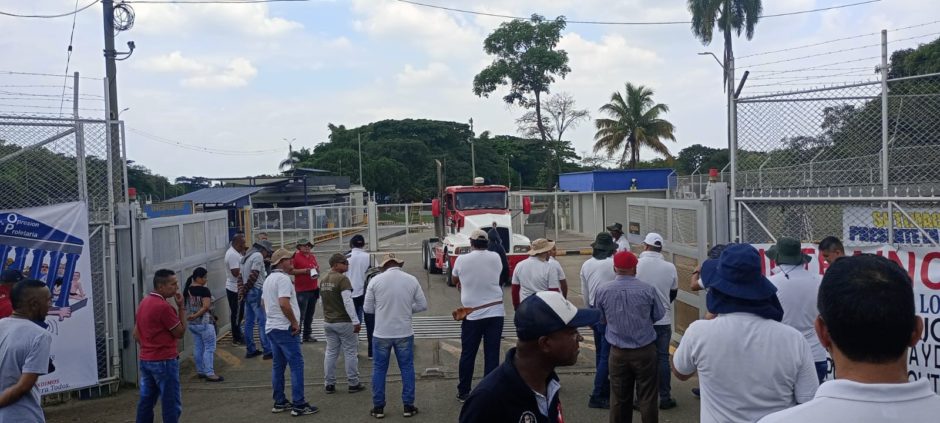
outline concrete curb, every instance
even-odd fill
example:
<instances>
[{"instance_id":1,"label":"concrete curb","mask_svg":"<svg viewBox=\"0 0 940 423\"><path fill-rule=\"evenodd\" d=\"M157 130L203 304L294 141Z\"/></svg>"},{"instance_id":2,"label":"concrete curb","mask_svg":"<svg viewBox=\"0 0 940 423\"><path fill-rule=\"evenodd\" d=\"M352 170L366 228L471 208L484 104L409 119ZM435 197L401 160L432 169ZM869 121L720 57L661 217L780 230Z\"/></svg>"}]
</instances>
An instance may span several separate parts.
<instances>
[{"instance_id":1,"label":"concrete curb","mask_svg":"<svg viewBox=\"0 0 940 423\"><path fill-rule=\"evenodd\" d=\"M590 248L585 248L587 249L573 250L568 250L562 251L564 252L558 251L559 255L591 255L592 253L592 249Z\"/></svg>"}]
</instances>

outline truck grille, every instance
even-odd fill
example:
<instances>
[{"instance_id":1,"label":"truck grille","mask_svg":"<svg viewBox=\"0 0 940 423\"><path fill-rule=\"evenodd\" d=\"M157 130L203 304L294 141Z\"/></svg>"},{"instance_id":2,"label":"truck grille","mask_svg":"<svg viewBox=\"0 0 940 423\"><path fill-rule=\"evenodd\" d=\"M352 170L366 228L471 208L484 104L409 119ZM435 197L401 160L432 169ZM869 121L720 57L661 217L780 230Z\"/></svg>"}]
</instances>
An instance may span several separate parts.
<instances>
[{"instance_id":1,"label":"truck grille","mask_svg":"<svg viewBox=\"0 0 940 423\"><path fill-rule=\"evenodd\" d=\"M497 227L496 229L503 246L507 253L512 253L512 249L510 243L510 233L508 228L502 227Z\"/></svg>"}]
</instances>

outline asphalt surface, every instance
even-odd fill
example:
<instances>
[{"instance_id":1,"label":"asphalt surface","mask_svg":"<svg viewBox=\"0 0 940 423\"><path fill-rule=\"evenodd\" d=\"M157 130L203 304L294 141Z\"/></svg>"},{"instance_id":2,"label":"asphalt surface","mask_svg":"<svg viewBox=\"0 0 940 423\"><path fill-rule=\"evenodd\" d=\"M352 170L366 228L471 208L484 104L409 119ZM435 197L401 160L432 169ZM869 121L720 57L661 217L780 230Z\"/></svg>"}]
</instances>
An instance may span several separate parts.
<instances>
[{"instance_id":1,"label":"asphalt surface","mask_svg":"<svg viewBox=\"0 0 940 423\"><path fill-rule=\"evenodd\" d=\"M421 267L421 253L404 253L405 270L417 277L428 297L430 309L415 316L423 321L441 321L441 337L416 340L417 406L421 413L409 419L402 417L400 374L392 359L386 390L387 400L385 421L457 422L461 404L456 400L457 364L460 353L459 335L449 337L443 317L459 306L459 295L455 288L447 287L442 275L428 275ZM228 335L219 340L215 364L216 372L227 379L221 383L206 383L196 377L191 353L182 357L181 372L183 403L183 422L249 422L293 419L289 416L272 414L271 361L244 358L245 348L232 346ZM371 404L371 389L348 395L342 364L337 365L337 393L328 396L323 389L323 362L325 342L321 341L302 345L305 358L305 391L307 400L320 408L319 414L297 418L314 421L366 422L375 420L368 415ZM594 345L589 331L582 331L586 336L581 348L578 361L574 366L557 369L562 383L561 396L566 422L598 422L608 419L607 411L587 408L587 400L594 380ZM89 400L73 399L64 404L47 406L45 410L48 422L134 422L138 392L135 387L126 386L113 396ZM673 394L678 403L678 408L661 411L660 422L697 422L699 418L699 401L692 396L690 390L698 385L696 379L681 383L672 378ZM569 279L569 299L578 306L583 305L577 276L586 256L571 255L559 258ZM371 386L372 362L366 359L365 340L360 345L360 378L367 388ZM561 246L567 249L581 249L591 241L569 237ZM515 344L515 333L506 330L502 344L503 353ZM509 292L508 288L504 291L508 322L513 318ZM476 379L482 375L482 352L477 355ZM329 255L325 252L317 258L325 261ZM322 318L319 306L315 319ZM159 404L156 411L159 420Z\"/></svg>"}]
</instances>

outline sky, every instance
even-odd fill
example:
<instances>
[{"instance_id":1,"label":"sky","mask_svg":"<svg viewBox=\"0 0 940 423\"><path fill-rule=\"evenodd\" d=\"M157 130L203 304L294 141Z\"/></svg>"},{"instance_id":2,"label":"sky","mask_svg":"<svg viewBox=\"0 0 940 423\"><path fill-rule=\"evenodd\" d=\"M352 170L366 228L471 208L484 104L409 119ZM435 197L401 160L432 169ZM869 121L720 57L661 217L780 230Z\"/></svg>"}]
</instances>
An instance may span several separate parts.
<instances>
[{"instance_id":1,"label":"sky","mask_svg":"<svg viewBox=\"0 0 940 423\"><path fill-rule=\"evenodd\" d=\"M314 0L307 2L252 4L133 4L136 17L133 28L116 36L118 51L126 51L126 41L135 41L134 55L118 64L118 102L126 129L127 158L171 178L182 176L232 177L275 173L292 140L295 149L327 141L329 123L354 127L379 120L413 118L464 122L473 117L475 133L516 134L515 121L525 110L504 104L505 87L485 99L472 94L472 78L493 60L482 51L483 39L507 19L427 8L395 0ZM592 117L566 135L578 153L591 152L598 109L628 82L652 88L655 101L670 106L666 118L676 126L677 142L668 144L674 155L689 145L726 146L726 110L721 68L711 57L696 54L708 51L721 56L721 42L705 46L693 36L689 25L597 25L569 23L558 47L568 52L571 73L551 86L552 92L568 92ZM880 61L879 30L889 29L889 51L916 46L940 37L940 10L933 0L884 0L873 3L813 13L761 19L753 39L735 38L738 73L752 71L741 96L773 91L788 91L872 79ZM69 72L81 72L79 112L86 117L104 116L102 6L95 4L73 18L31 19L0 16L0 114L58 113L62 105L68 114L72 103L61 101L63 77L13 74L8 72L64 74L70 36L74 36ZM688 21L686 0L421 0L429 4L511 16L566 16L569 20L633 22ZM0 0L0 11L23 14L49 14L74 11L76 0ZM856 3L863 0L764 0L765 16ZM655 158L654 152L643 150L641 159Z\"/></svg>"}]
</instances>

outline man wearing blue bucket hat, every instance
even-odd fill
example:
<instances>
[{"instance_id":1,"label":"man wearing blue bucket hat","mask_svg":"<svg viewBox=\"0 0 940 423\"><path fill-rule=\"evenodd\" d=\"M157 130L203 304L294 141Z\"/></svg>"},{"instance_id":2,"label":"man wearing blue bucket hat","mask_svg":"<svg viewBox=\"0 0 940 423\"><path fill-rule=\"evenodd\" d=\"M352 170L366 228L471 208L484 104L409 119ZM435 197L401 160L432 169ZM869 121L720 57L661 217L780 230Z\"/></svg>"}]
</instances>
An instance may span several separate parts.
<instances>
[{"instance_id":1,"label":"man wearing blue bucket hat","mask_svg":"<svg viewBox=\"0 0 940 423\"><path fill-rule=\"evenodd\" d=\"M819 386L810 346L799 331L781 323L783 312L773 284L761 274L761 259L757 250L748 244L734 244L725 249L719 258L704 261L701 270L702 280L709 289L706 300L708 311L717 315L715 319L694 321L687 329L673 358L673 371L678 380L687 380L697 371L701 388L701 422L753 422L768 414L811 400Z\"/></svg>"}]
</instances>

